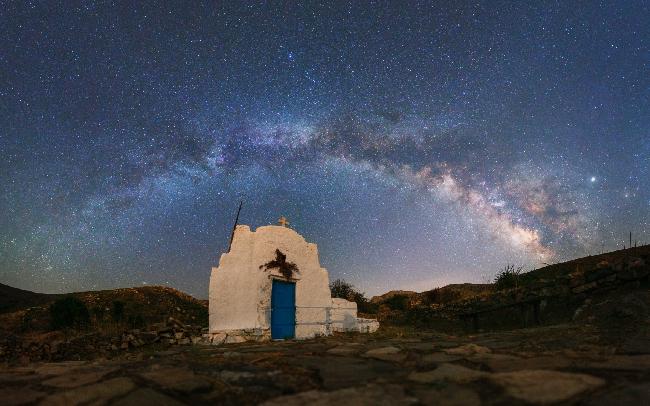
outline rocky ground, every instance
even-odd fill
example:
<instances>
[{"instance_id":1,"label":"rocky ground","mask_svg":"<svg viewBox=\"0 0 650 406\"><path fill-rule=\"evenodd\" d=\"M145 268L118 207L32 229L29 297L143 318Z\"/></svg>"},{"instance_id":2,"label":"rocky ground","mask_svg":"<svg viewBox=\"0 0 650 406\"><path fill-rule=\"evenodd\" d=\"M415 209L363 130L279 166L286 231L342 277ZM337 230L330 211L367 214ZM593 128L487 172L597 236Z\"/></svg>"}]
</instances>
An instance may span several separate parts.
<instances>
[{"instance_id":1,"label":"rocky ground","mask_svg":"<svg viewBox=\"0 0 650 406\"><path fill-rule=\"evenodd\" d=\"M324 405L335 404L389 405L414 404L457 405L544 404L631 405L650 404L650 341L631 352L604 344L596 328L585 325L567 324L512 331L459 336L388 329L369 335L342 335L305 341L229 344L219 346L197 345L178 345L162 348L147 347L131 349L112 359L19 365L6 365L0 369L0 398L4 405L33 404L56 405L97 404L135 405L210 404Z\"/></svg>"}]
</instances>

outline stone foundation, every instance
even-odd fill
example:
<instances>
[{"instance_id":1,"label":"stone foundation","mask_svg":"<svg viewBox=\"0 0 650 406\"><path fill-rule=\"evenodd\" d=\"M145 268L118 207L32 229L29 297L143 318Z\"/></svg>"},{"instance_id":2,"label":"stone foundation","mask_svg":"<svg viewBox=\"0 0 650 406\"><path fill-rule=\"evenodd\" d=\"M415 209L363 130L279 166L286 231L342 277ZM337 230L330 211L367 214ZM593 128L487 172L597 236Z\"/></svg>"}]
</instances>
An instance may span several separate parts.
<instances>
[{"instance_id":1,"label":"stone foundation","mask_svg":"<svg viewBox=\"0 0 650 406\"><path fill-rule=\"evenodd\" d=\"M355 302L351 302L344 299L336 298L332 298L332 307L324 309L326 314L324 322L319 326L308 325L313 334L296 334L296 339L309 339L318 336L325 336L337 332L349 332L372 333L376 331L379 327L379 322L375 319L361 318L357 317L357 306ZM217 345L252 341L254 342L271 341L271 333L270 328L253 328L251 329L238 329L212 332L203 335L202 343ZM300 323L296 324L296 332L301 328ZM316 329L320 331L315 333Z\"/></svg>"},{"instance_id":2,"label":"stone foundation","mask_svg":"<svg viewBox=\"0 0 650 406\"><path fill-rule=\"evenodd\" d=\"M376 319L358 318L357 319L357 331L361 333L373 333L377 331L379 327L379 323Z\"/></svg>"},{"instance_id":3,"label":"stone foundation","mask_svg":"<svg viewBox=\"0 0 650 406\"><path fill-rule=\"evenodd\" d=\"M239 330L235 330L219 332L209 333L203 335L204 339L204 343L215 345L246 342L251 341L260 342L265 341L269 341L271 338L270 330L266 329L243 329Z\"/></svg>"}]
</instances>

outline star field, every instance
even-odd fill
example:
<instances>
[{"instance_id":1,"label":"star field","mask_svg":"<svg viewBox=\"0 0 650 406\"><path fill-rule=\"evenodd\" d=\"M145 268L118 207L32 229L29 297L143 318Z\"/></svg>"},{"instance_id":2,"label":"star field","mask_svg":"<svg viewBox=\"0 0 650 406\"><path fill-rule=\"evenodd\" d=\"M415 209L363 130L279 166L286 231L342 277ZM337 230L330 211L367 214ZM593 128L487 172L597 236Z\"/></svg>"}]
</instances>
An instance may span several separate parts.
<instances>
[{"instance_id":1,"label":"star field","mask_svg":"<svg viewBox=\"0 0 650 406\"><path fill-rule=\"evenodd\" d=\"M240 221L254 227L274 223L283 214L298 232L319 246L321 262L333 278L344 278L371 295L394 289L426 290L449 283L489 281L507 262L534 268L562 260L623 247L631 230L638 243L650 241L650 5L644 1L592 2L409 2L233 2L229 4L143 1L135 3L91 1L58 5L48 2L8 3L0 15L0 151L0 282L35 291L61 292L164 283L200 297L207 296L209 272L227 246L238 202L244 200Z\"/></svg>"}]
</instances>

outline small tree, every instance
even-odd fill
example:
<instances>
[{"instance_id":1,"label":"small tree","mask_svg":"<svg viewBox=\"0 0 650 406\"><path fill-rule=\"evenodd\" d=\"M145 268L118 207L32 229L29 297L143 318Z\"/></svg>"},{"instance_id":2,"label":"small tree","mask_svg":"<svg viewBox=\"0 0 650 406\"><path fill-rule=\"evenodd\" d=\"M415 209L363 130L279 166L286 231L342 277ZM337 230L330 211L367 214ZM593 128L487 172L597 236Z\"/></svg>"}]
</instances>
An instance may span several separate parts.
<instances>
[{"instance_id":1,"label":"small tree","mask_svg":"<svg viewBox=\"0 0 650 406\"><path fill-rule=\"evenodd\" d=\"M363 292L359 292L353 285L341 279L336 279L329 284L332 298L342 298L357 303L358 311L362 313L376 313L376 307L368 301Z\"/></svg>"},{"instance_id":2,"label":"small tree","mask_svg":"<svg viewBox=\"0 0 650 406\"><path fill-rule=\"evenodd\" d=\"M520 276L523 272L523 267L521 266L515 268L515 265L507 264L496 276L494 281L495 289L498 290L504 290L519 287L519 282Z\"/></svg>"},{"instance_id":3,"label":"small tree","mask_svg":"<svg viewBox=\"0 0 650 406\"><path fill-rule=\"evenodd\" d=\"M51 304L49 308L52 328L57 329L62 329L74 327L83 327L89 324L90 320L89 312L83 301L73 296L65 296Z\"/></svg>"},{"instance_id":4,"label":"small tree","mask_svg":"<svg viewBox=\"0 0 650 406\"><path fill-rule=\"evenodd\" d=\"M331 291L331 296L334 298L342 298L348 300L352 300L360 292L357 292L353 285L341 279L337 279L331 282L329 286Z\"/></svg>"}]
</instances>

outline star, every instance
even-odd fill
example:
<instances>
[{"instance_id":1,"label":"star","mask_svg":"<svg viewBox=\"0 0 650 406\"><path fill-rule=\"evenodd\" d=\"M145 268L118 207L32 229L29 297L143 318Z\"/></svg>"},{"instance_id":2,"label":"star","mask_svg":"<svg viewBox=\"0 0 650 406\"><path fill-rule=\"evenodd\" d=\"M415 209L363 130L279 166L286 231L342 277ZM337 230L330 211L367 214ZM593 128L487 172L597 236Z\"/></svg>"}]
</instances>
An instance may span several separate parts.
<instances>
[{"instance_id":1,"label":"star","mask_svg":"<svg viewBox=\"0 0 650 406\"><path fill-rule=\"evenodd\" d=\"M645 97L647 62L643 36L647 23L637 1L602 4L559 2L541 7L526 3L516 7L490 7L482 3L437 7L399 2L345 6L312 2L291 9L272 3L259 8L244 4L193 6L174 0L161 4L145 0L116 12L108 2L89 9L10 2L3 10L0 50L2 132L0 136L0 281L20 288L55 293L130 286L167 284L199 297L207 297L207 274L227 249L238 204L244 201L239 222L253 228L273 223L281 214L291 219L294 230L317 244L321 262L332 279L344 278L371 296L395 289L427 290L451 282L480 282L509 264L536 267L618 247L617 237L633 231L641 240L650 240L650 143L647 139L650 98Z\"/></svg>"}]
</instances>

